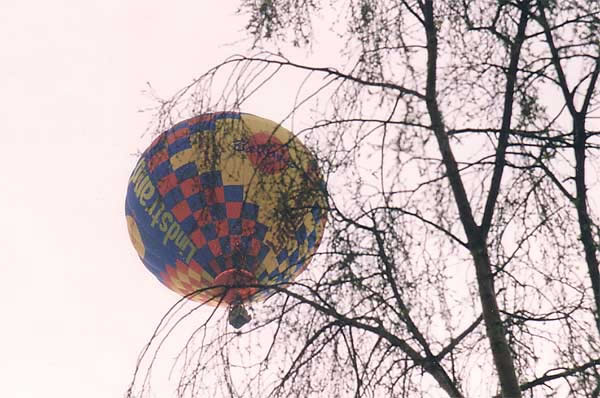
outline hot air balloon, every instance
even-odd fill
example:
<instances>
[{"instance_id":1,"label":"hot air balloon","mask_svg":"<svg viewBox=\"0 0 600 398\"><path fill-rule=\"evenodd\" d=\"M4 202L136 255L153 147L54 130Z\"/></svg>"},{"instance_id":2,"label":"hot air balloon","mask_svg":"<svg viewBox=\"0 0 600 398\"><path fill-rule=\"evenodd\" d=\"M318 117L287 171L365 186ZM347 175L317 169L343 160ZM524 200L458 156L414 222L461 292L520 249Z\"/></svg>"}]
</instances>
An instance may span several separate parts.
<instances>
[{"instance_id":1,"label":"hot air balloon","mask_svg":"<svg viewBox=\"0 0 600 398\"><path fill-rule=\"evenodd\" d=\"M158 136L140 157L129 180L125 208L128 230L132 243L146 268L164 285L188 299L214 305L229 305L229 322L237 329L250 320L243 303L263 300L275 292L268 286L291 281L305 270L318 247L326 224L326 194L325 185L314 156L292 133L276 123L251 114L230 112L204 114L182 121Z\"/></svg>"}]
</instances>

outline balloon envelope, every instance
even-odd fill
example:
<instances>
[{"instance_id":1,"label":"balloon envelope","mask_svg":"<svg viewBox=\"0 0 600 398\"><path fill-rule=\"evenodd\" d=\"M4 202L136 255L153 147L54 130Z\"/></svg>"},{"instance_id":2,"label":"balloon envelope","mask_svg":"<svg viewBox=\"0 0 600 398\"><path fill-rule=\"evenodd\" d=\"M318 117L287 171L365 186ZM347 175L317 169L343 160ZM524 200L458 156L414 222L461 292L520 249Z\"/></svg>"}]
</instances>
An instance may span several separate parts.
<instances>
[{"instance_id":1,"label":"balloon envelope","mask_svg":"<svg viewBox=\"0 0 600 398\"><path fill-rule=\"evenodd\" d=\"M189 299L216 304L223 302L228 304L263 299L272 293L268 288L242 287L248 285L270 285L292 280L305 269L319 245L326 223L326 197L325 186L314 156L293 134L276 123L250 114L225 112L200 115L181 122L157 137L141 156L129 180L125 207L128 228L132 243L146 267L166 286L183 296L204 289ZM222 286L238 286L229 289Z\"/></svg>"}]
</instances>

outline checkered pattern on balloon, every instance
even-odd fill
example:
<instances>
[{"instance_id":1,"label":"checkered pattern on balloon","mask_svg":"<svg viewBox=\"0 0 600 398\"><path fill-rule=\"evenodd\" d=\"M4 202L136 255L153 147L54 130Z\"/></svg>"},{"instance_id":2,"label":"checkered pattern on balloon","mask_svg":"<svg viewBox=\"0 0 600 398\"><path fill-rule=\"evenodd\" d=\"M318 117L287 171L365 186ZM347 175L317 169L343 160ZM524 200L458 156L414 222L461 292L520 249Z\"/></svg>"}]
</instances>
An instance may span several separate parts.
<instances>
[{"instance_id":1,"label":"checkered pattern on balloon","mask_svg":"<svg viewBox=\"0 0 600 398\"><path fill-rule=\"evenodd\" d=\"M326 222L326 199L325 186L313 155L293 134L276 123L250 114L224 112L197 116L179 123L157 137L140 158L129 181L126 202L127 225L132 242L144 264L163 284L181 295L191 295L190 299L212 304L261 301L273 293L267 286L293 280L307 267L319 244ZM242 288L244 284L265 286L261 288ZM229 285L240 287L235 289L216 287Z\"/></svg>"}]
</instances>

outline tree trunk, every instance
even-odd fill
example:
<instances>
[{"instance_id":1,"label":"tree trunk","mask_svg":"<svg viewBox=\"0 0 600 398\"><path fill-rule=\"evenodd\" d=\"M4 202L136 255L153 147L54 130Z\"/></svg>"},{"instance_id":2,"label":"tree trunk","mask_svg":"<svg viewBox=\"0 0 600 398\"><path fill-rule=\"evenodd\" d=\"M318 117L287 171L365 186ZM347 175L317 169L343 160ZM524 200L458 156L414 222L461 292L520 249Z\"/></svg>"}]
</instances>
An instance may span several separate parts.
<instances>
[{"instance_id":1,"label":"tree trunk","mask_svg":"<svg viewBox=\"0 0 600 398\"><path fill-rule=\"evenodd\" d=\"M585 161L586 157L585 148L586 144L585 115L579 113L574 115L574 150L576 162L575 171L576 195L575 205L577 210L580 233L580 238L584 247L585 257L594 297L596 309L600 309L600 271L597 257L596 256L596 245L593 238L591 227L592 223L587 208L587 190L585 178ZM595 317L596 327L600 334L600 317L596 311Z\"/></svg>"},{"instance_id":2,"label":"tree trunk","mask_svg":"<svg viewBox=\"0 0 600 398\"><path fill-rule=\"evenodd\" d=\"M436 83L437 61L437 31L435 25L432 0L426 0L424 13L428 55L427 68L426 100L428 111L453 193L459 212L460 219L469 242L469 247L474 261L484 321L500 383L502 396L509 398L521 398L521 392L508 342L498 307L487 247L481 229L475 222L466 192L459 173L457 164L452 152L446 131L444 127L442 115L437 103Z\"/></svg>"}]
</instances>

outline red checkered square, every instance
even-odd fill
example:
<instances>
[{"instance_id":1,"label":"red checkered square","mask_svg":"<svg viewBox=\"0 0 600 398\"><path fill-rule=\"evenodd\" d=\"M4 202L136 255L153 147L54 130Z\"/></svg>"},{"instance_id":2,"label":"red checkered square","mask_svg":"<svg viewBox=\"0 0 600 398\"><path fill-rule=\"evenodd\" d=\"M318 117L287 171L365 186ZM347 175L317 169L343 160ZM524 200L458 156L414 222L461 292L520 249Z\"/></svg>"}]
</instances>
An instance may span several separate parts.
<instances>
[{"instance_id":1,"label":"red checkered square","mask_svg":"<svg viewBox=\"0 0 600 398\"><path fill-rule=\"evenodd\" d=\"M153 155L151 159L149 160L148 165L150 171L154 171L154 169L169 158L167 149L162 149Z\"/></svg>"},{"instance_id":2,"label":"red checkered square","mask_svg":"<svg viewBox=\"0 0 600 398\"><path fill-rule=\"evenodd\" d=\"M260 248L261 245L259 240L255 239L252 239L250 243L249 254L253 256L257 256L259 254Z\"/></svg>"},{"instance_id":3,"label":"red checkered square","mask_svg":"<svg viewBox=\"0 0 600 398\"><path fill-rule=\"evenodd\" d=\"M228 235L229 231L228 224L228 220L219 220L215 222L215 224L216 232L218 237L224 237Z\"/></svg>"},{"instance_id":4,"label":"red checkered square","mask_svg":"<svg viewBox=\"0 0 600 398\"><path fill-rule=\"evenodd\" d=\"M188 273L186 265L181 261L180 260L176 260L176 270L182 274L185 275L189 274Z\"/></svg>"},{"instance_id":5,"label":"red checkered square","mask_svg":"<svg viewBox=\"0 0 600 398\"><path fill-rule=\"evenodd\" d=\"M178 221L181 222L192 214L192 212L187 202L186 201L182 201L173 207L172 211Z\"/></svg>"},{"instance_id":6,"label":"red checkered square","mask_svg":"<svg viewBox=\"0 0 600 398\"><path fill-rule=\"evenodd\" d=\"M240 249L241 244L241 237L239 236L230 236L230 245L231 249L233 252Z\"/></svg>"},{"instance_id":7,"label":"red checkered square","mask_svg":"<svg viewBox=\"0 0 600 398\"><path fill-rule=\"evenodd\" d=\"M200 275L202 274L202 268L198 262L197 262L192 258L188 265L189 268L193 271Z\"/></svg>"},{"instance_id":8,"label":"red checkered square","mask_svg":"<svg viewBox=\"0 0 600 398\"><path fill-rule=\"evenodd\" d=\"M225 201L224 198L224 189L221 185L221 187L209 188L205 188L204 191L205 199L208 206L214 205L214 204L218 203L222 203Z\"/></svg>"},{"instance_id":9,"label":"red checkered square","mask_svg":"<svg viewBox=\"0 0 600 398\"><path fill-rule=\"evenodd\" d=\"M203 233L202 233L200 229L196 229L195 231L191 233L190 238L197 248L201 248L202 247L206 244L206 240Z\"/></svg>"},{"instance_id":10,"label":"red checkered square","mask_svg":"<svg viewBox=\"0 0 600 398\"><path fill-rule=\"evenodd\" d=\"M223 186L219 186L214 188L215 196L216 194L216 199L218 203L222 203L225 201L224 192L224 188Z\"/></svg>"},{"instance_id":11,"label":"red checkered square","mask_svg":"<svg viewBox=\"0 0 600 398\"><path fill-rule=\"evenodd\" d=\"M168 276L171 280L178 280L177 274L175 268L167 264L165 268Z\"/></svg>"},{"instance_id":12,"label":"red checkered square","mask_svg":"<svg viewBox=\"0 0 600 398\"><path fill-rule=\"evenodd\" d=\"M203 208L193 213L194 217L196 220L199 227L201 227L211 222L211 217L210 212L208 208Z\"/></svg>"},{"instance_id":13,"label":"red checkered square","mask_svg":"<svg viewBox=\"0 0 600 398\"><path fill-rule=\"evenodd\" d=\"M243 219L242 222L242 236L249 236L254 234L256 222L253 220L249 220Z\"/></svg>"},{"instance_id":14,"label":"red checkered square","mask_svg":"<svg viewBox=\"0 0 600 398\"><path fill-rule=\"evenodd\" d=\"M238 218L241 216L242 202L227 202L226 205L226 212L227 218L233 219L234 218Z\"/></svg>"},{"instance_id":15,"label":"red checkered square","mask_svg":"<svg viewBox=\"0 0 600 398\"><path fill-rule=\"evenodd\" d=\"M214 116L210 114L204 114L202 115L196 116L192 118L187 120L188 125L191 126L192 126L201 122L208 121Z\"/></svg>"},{"instance_id":16,"label":"red checkered square","mask_svg":"<svg viewBox=\"0 0 600 398\"><path fill-rule=\"evenodd\" d=\"M217 240L212 240L208 242L208 245L210 250L213 254L214 256L218 256L222 255L222 252L220 242Z\"/></svg>"},{"instance_id":17,"label":"red checkered square","mask_svg":"<svg viewBox=\"0 0 600 398\"><path fill-rule=\"evenodd\" d=\"M209 283L203 276L203 272L205 272L201 266L193 259L192 258L189 264L188 263L189 270L194 272L188 272L189 278L198 283L195 283L200 286L204 285L208 285Z\"/></svg>"},{"instance_id":18,"label":"red checkered square","mask_svg":"<svg viewBox=\"0 0 600 398\"><path fill-rule=\"evenodd\" d=\"M177 140L188 135L189 135L189 129L186 127L178 129L177 130L171 133L167 134L167 140L168 144L171 144Z\"/></svg>"},{"instance_id":19,"label":"red checkered square","mask_svg":"<svg viewBox=\"0 0 600 398\"><path fill-rule=\"evenodd\" d=\"M222 271L219 265L216 261L216 260L213 259L209 261L209 265L216 275L219 275Z\"/></svg>"},{"instance_id":20,"label":"red checkered square","mask_svg":"<svg viewBox=\"0 0 600 398\"><path fill-rule=\"evenodd\" d=\"M196 177L189 178L184 181L180 184L180 188L185 198L187 198L194 194L200 192L201 188L201 186L200 177L196 176Z\"/></svg>"},{"instance_id":21,"label":"red checkered square","mask_svg":"<svg viewBox=\"0 0 600 398\"><path fill-rule=\"evenodd\" d=\"M176 175L174 173L170 173L158 182L158 188L160 193L164 196L174 188L176 187L178 183Z\"/></svg>"}]
</instances>

